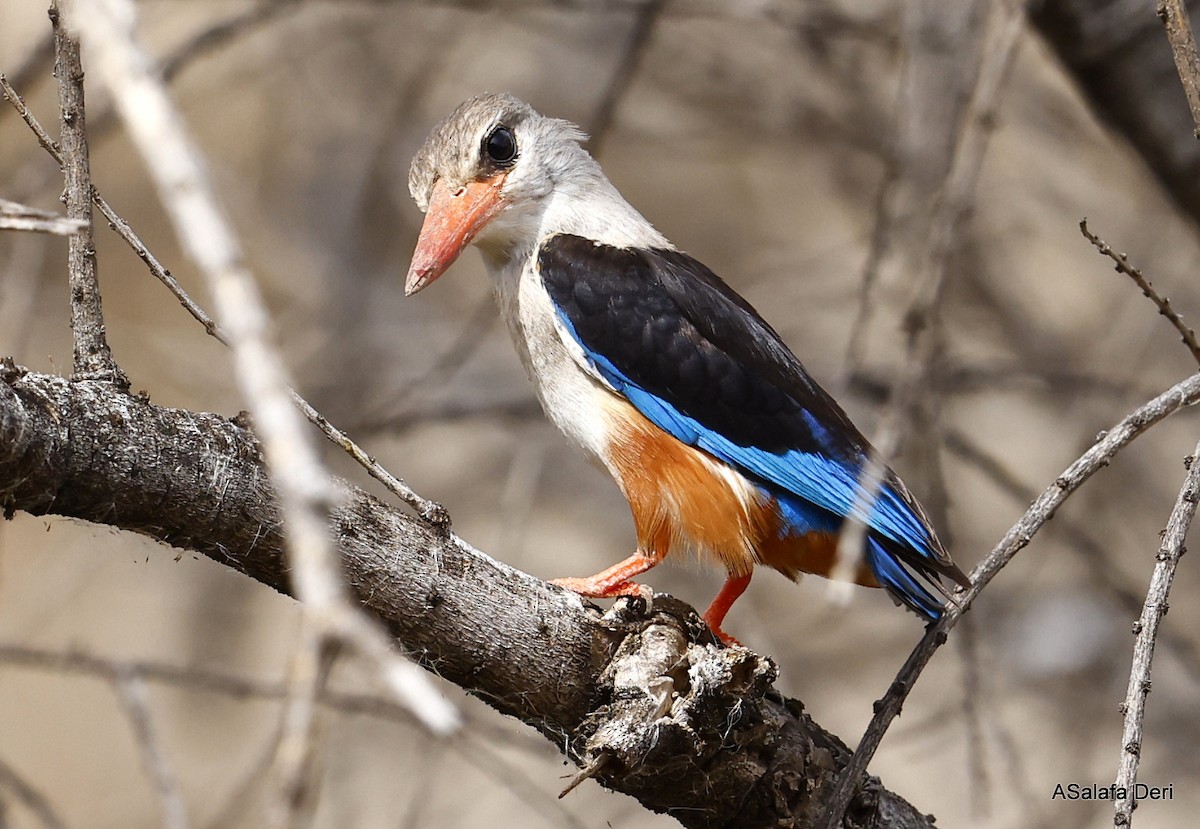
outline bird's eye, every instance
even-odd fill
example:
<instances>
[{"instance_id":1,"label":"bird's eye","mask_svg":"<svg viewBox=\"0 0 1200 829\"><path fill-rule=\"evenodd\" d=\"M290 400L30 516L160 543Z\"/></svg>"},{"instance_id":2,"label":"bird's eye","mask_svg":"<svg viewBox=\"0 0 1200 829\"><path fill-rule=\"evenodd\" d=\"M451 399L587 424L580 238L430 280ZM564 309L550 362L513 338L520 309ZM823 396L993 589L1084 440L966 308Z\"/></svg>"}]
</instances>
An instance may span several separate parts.
<instances>
[{"instance_id":1,"label":"bird's eye","mask_svg":"<svg viewBox=\"0 0 1200 829\"><path fill-rule=\"evenodd\" d=\"M510 129L502 125L492 130L484 141L484 150L488 159L497 164L502 165L509 165L515 160L517 153L516 141Z\"/></svg>"}]
</instances>

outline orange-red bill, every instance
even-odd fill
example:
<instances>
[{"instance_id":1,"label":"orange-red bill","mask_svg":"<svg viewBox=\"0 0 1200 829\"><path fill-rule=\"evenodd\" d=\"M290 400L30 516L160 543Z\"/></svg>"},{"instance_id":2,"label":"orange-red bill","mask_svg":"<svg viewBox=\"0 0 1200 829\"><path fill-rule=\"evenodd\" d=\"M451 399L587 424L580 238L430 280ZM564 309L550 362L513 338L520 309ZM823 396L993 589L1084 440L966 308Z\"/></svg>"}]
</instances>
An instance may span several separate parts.
<instances>
[{"instance_id":1,"label":"orange-red bill","mask_svg":"<svg viewBox=\"0 0 1200 829\"><path fill-rule=\"evenodd\" d=\"M405 282L405 295L411 296L433 282L447 270L476 235L506 204L500 193L504 177L500 175L487 180L471 182L453 191L441 179L435 183L428 208Z\"/></svg>"}]
</instances>

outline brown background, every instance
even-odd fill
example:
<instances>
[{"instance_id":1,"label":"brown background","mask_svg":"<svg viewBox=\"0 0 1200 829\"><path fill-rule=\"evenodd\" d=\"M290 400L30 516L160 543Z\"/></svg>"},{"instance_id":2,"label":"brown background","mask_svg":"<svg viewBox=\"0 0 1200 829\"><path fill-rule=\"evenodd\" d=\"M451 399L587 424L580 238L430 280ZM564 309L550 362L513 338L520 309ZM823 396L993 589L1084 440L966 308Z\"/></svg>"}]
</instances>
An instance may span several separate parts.
<instances>
[{"instance_id":1,"label":"brown background","mask_svg":"<svg viewBox=\"0 0 1200 829\"><path fill-rule=\"evenodd\" d=\"M630 553L634 535L620 494L543 419L491 304L486 279L474 253L419 298L403 300L400 281L421 219L405 190L406 165L431 125L471 93L505 89L591 130L616 77L632 69L597 153L611 180L675 243L707 263L756 305L869 435L879 420L879 399L846 382L846 356L888 148L897 137L897 86L904 61L923 49L895 2L727 3L679 0L665 8L633 63L629 47L642 5L300 3L189 59L172 83L268 296L288 362L304 395L422 493L447 505L459 533L481 549L542 577L588 574ZM1177 214L1134 152L1099 124L1040 39L1022 33L970 217L948 267L941 424L909 442L927 449L944 446L948 430L964 434L1031 490L1044 488L1104 428L1196 367L1152 306L1078 235L1079 219L1127 253L1190 319L1200 307L1195 226ZM1109 805L1050 801L1055 783L1113 780L1135 613L1113 597L1116 589L1142 593L1197 429L1186 412L1145 437L1084 488L984 594L970 615L974 658L957 642L934 659L871 769L944 826L1111 826ZM93 525L20 516L0 526L0 642L212 668L270 679L283 675L297 619L293 602L209 561ZM406 724L332 713L323 718L316 827L667 826L675 824L589 782L559 804L554 797L569 769L552 746L445 685L491 753L450 751ZM49 798L70 827L159 826L158 807L118 700L103 681L0 664L0 757ZM764 572L729 617L728 629L780 663L782 691L802 699L815 719L853 745L921 627L879 593L860 591L842 608L817 578L796 585ZM234 414L240 408L226 351L190 319L112 233L98 233L109 340L122 367L158 403ZM255 775L275 724L276 706L153 684L152 711L196 826L257 826L263 782ZM1141 780L1174 787L1175 800L1139 808L1138 827L1184 827L1200 807L1196 568L1184 558L1154 675ZM0 352L38 371L70 369L64 241L0 234ZM100 94L89 98L94 182L195 295L206 303L197 275L179 253L145 174ZM944 450L938 455L949 495L944 526L958 561L971 568L1025 509L976 465ZM47 126L56 123L55 91L42 52L49 33L40 4L0 0L0 63ZM903 358L898 318L913 284L905 252L921 240L901 230L878 287L880 310L865 333L865 377L886 384ZM0 196L56 208L56 168L10 111L0 112ZM237 2L142 2L142 34L157 56L171 58L198 33L251 7ZM654 572L651 584L704 607L721 575L684 561ZM908 452L895 463L918 494L935 487L927 453ZM922 112L964 89L961 66L917 93ZM1106 564L1067 531L1072 521L1100 545ZM902 215L919 215L932 197L918 188ZM329 450L330 465L361 483L366 478ZM11 826L37 826L29 812L11 805ZM336 685L360 685L354 664L339 669Z\"/></svg>"}]
</instances>

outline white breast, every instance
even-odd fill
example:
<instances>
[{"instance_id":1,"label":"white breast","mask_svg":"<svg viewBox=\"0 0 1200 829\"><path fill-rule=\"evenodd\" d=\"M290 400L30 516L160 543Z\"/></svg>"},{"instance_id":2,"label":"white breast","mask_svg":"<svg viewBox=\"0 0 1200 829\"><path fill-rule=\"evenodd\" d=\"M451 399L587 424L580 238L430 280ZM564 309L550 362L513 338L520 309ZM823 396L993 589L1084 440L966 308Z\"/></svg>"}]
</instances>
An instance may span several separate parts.
<instances>
[{"instance_id":1,"label":"white breast","mask_svg":"<svg viewBox=\"0 0 1200 829\"><path fill-rule=\"evenodd\" d=\"M536 268L536 256L521 257L491 274L499 307L543 409L559 429L592 456L606 466L610 427L604 403L614 392L589 368L579 345L564 331Z\"/></svg>"}]
</instances>

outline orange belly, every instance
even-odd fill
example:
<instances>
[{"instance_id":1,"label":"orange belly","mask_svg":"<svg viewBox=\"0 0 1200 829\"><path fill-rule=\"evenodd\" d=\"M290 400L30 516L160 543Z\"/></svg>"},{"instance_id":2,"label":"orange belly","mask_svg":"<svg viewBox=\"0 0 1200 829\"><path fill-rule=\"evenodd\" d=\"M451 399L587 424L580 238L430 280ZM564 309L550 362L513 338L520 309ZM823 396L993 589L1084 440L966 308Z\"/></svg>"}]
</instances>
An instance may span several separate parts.
<instances>
[{"instance_id":1,"label":"orange belly","mask_svg":"<svg viewBox=\"0 0 1200 829\"><path fill-rule=\"evenodd\" d=\"M605 461L632 508L640 552L658 560L679 549L689 549L720 561L731 575L747 575L756 564L766 564L794 580L802 572L828 576L836 560L837 534L827 533L791 533L782 521L777 501L730 467L702 451L685 445L653 424L624 399L613 397L609 401L610 444ZM860 585L879 586L865 565L860 566L856 580Z\"/></svg>"}]
</instances>

